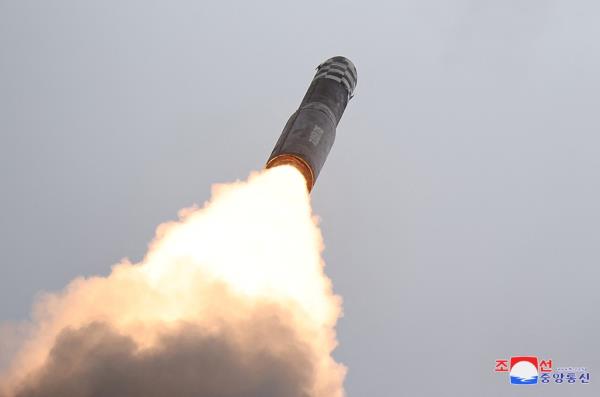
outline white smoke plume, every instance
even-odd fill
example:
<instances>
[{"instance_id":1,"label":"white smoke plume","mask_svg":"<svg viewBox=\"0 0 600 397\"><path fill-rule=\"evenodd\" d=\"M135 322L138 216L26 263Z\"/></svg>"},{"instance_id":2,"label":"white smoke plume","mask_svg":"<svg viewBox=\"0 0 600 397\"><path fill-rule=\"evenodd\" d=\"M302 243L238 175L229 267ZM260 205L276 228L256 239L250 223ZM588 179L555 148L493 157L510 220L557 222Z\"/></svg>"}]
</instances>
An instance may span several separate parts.
<instances>
[{"instance_id":1,"label":"white smoke plume","mask_svg":"<svg viewBox=\"0 0 600 397\"><path fill-rule=\"evenodd\" d=\"M342 397L345 368L333 360L331 354L336 345L335 325L341 311L341 304L323 270L321 233L312 213L304 179L293 167L282 166L251 175L248 181L214 186L211 200L202 208L182 209L179 221L160 225L143 261L135 264L125 261L115 265L108 277L76 278L60 293L46 295L37 302L24 340L18 345L1 351L12 351L10 367L0 377L0 397L194 396L199 397Z\"/></svg>"}]
</instances>

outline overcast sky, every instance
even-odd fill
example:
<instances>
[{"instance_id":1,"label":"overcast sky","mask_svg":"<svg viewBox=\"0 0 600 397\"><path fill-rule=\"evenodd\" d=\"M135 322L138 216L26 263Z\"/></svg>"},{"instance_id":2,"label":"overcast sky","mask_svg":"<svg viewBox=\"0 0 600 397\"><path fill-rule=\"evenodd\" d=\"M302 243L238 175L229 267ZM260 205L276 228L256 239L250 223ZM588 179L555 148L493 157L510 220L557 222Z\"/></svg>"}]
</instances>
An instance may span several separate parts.
<instances>
[{"instance_id":1,"label":"overcast sky","mask_svg":"<svg viewBox=\"0 0 600 397\"><path fill-rule=\"evenodd\" d=\"M593 379L600 379L600 110L600 5L594 1L481 0L360 2L338 1L82 1L0 0L0 322L26 319L37 292L62 289L74 276L104 274L123 257L140 260L159 223L174 219L179 208L208 200L210 184L243 178L263 165L286 121L301 100L318 63L334 55L348 56L358 68L358 87L339 126L337 140L313 192L314 211L322 218L328 274L344 300L345 316L338 325L340 344L334 355L349 367L346 385L349 396L542 396L598 396L598 384L510 386L507 375L493 373L495 359L530 354L552 359L555 366L588 366Z\"/></svg>"}]
</instances>

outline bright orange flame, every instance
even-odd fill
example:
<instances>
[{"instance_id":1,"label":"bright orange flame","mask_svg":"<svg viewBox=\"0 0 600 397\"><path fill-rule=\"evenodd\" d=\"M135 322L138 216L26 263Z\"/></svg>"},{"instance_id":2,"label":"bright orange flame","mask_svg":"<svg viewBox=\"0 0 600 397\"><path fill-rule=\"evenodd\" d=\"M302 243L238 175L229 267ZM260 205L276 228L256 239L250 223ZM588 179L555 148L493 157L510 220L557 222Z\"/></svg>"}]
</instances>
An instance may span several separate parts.
<instances>
[{"instance_id":1,"label":"bright orange flame","mask_svg":"<svg viewBox=\"0 0 600 397\"><path fill-rule=\"evenodd\" d=\"M180 211L180 221L167 223L158 227L156 236L142 262L134 265L125 260L114 266L109 277L76 278L62 293L45 295L36 305L31 333L14 358L12 367L3 377L4 394L11 395L24 377L43 365L58 334L67 327L79 328L96 321L106 322L122 334L130 336L140 349L151 348L164 330L182 321L196 325L209 332L219 333L223 322L234 324L246 319L252 307L264 302L270 302L284 308L289 313L294 329L311 349L317 363L311 396L342 397L345 368L330 357L336 344L334 327L341 310L340 300L332 291L330 280L324 275L321 254L323 247L321 234L312 214L304 177L292 166L280 166L251 175L248 181L214 186L212 200L201 209L191 208Z\"/></svg>"}]
</instances>

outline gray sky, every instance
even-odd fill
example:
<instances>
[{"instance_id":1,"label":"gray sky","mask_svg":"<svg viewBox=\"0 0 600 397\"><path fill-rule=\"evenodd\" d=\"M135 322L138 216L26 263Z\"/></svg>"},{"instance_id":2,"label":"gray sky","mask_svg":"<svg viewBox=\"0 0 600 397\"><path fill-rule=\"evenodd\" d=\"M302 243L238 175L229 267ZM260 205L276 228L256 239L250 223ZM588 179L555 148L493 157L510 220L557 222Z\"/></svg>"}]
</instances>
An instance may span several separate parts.
<instances>
[{"instance_id":1,"label":"gray sky","mask_svg":"<svg viewBox=\"0 0 600 397\"><path fill-rule=\"evenodd\" d=\"M328 274L344 300L345 316L338 325L340 344L335 356L350 368L346 383L349 396L449 395L506 396L517 394L507 376L493 373L494 359L530 354L553 359L554 365L591 367L592 381L600 375L600 321L597 314L600 297L600 116L598 112L600 85L600 5L592 1L434 1L348 2L336 1L266 2L1 0L0 9L0 321L25 319L36 292L60 289L76 275L108 274L110 265L125 257L139 260L159 223L176 218L177 209L207 200L211 183L240 179L263 165L287 119L298 105L318 63L333 55L345 55L358 66L358 88L338 129L337 140L313 193L314 209L322 219ZM589 385L544 385L519 387L519 395L598 396L598 381Z\"/></svg>"}]
</instances>

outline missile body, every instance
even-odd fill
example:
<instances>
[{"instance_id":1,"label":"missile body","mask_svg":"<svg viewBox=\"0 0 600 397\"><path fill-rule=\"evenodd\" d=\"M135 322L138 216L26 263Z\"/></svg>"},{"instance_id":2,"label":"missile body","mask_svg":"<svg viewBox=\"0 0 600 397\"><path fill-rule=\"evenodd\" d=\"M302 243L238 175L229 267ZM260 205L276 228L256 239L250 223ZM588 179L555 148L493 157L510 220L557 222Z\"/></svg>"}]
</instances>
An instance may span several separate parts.
<instances>
[{"instance_id":1,"label":"missile body","mask_svg":"<svg viewBox=\"0 0 600 397\"><path fill-rule=\"evenodd\" d=\"M327 60L317 67L317 71L297 111L290 117L267 162L266 168L287 164L294 166L303 174L307 182L308 191L312 189L334 142L337 127L348 102L352 97L357 81L357 70L351 61L341 56L337 56Z\"/></svg>"}]
</instances>

